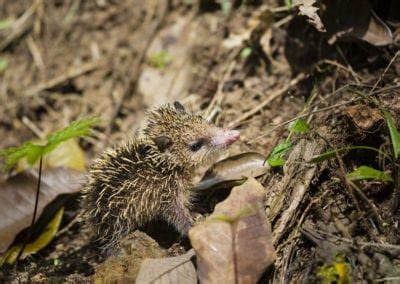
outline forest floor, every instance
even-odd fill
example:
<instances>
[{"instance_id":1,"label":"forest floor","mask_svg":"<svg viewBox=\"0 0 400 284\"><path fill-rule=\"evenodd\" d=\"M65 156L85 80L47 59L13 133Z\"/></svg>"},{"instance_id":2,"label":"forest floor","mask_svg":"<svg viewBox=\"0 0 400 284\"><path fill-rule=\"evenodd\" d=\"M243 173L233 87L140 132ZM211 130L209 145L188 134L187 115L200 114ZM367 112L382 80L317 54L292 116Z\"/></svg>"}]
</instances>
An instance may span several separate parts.
<instances>
[{"instance_id":1,"label":"forest floor","mask_svg":"<svg viewBox=\"0 0 400 284\"><path fill-rule=\"evenodd\" d=\"M338 274L320 275L336 265L344 264L350 281L400 279L400 213L397 208L399 189L398 159L391 162L372 151L358 150L337 153L332 159L310 165L307 161L324 151L355 145L373 147L392 154L392 144L386 120L379 108L386 109L400 126L400 60L397 52L399 29L393 34L394 42L381 48L361 40L331 42L332 34L320 32L302 17L279 1L270 1L262 5L257 1L248 1L244 4L220 5L218 1L109 1L105 0L87 1L10 1L2 0L0 6L0 20L10 19L11 25L0 29L0 148L19 145L28 140L40 139L79 118L94 115L101 117L102 122L95 130L95 135L78 141L88 165L106 148L129 139L142 127L147 109L178 100L191 111L203 113L218 125L241 130L241 141L231 149L233 154L255 150L267 157L278 144L290 140L294 146L285 156L285 166L270 169L261 181L265 189L265 209L272 226L273 242L277 255L274 268L262 276L261 282L313 282L324 277L345 277ZM10 267L0 270L0 278L7 282L89 281L106 257L74 217L80 212L76 196L66 203L60 233L46 248ZM148 228L146 232L157 241L167 256L180 255L191 246L167 225L160 229ZM363 164L391 174L392 180L348 181L347 174ZM311 130L300 134L288 132L288 124L303 117ZM386 11L381 17L391 18ZM2 179L10 178L7 172Z\"/></svg>"}]
</instances>

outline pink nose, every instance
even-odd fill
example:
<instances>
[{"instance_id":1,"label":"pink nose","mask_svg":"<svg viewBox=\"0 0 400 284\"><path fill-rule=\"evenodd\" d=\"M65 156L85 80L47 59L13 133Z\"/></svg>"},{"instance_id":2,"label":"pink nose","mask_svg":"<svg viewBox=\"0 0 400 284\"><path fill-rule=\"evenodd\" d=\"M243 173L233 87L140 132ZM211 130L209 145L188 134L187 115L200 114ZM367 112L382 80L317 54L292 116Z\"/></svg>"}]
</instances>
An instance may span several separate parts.
<instances>
[{"instance_id":1,"label":"pink nose","mask_svg":"<svg viewBox=\"0 0 400 284\"><path fill-rule=\"evenodd\" d=\"M236 130L229 130L221 129L214 137L212 140L212 144L215 146L223 147L228 146L239 140L240 136L240 132Z\"/></svg>"},{"instance_id":2,"label":"pink nose","mask_svg":"<svg viewBox=\"0 0 400 284\"><path fill-rule=\"evenodd\" d=\"M236 130L231 130L229 131L228 132L226 138L226 145L230 145L239 140L240 138L240 132Z\"/></svg>"}]
</instances>

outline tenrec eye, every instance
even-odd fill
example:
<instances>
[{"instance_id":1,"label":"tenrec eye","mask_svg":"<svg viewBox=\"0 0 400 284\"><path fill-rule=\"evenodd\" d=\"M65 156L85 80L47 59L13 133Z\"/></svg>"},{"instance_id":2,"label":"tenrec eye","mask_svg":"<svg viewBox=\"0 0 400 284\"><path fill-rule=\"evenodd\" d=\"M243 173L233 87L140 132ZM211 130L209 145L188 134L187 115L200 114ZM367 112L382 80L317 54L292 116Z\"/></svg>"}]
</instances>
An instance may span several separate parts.
<instances>
[{"instance_id":1,"label":"tenrec eye","mask_svg":"<svg viewBox=\"0 0 400 284\"><path fill-rule=\"evenodd\" d=\"M201 148L204 144L204 140L200 139L201 140L198 140L190 145L190 147L191 151L195 152L201 149Z\"/></svg>"}]
</instances>

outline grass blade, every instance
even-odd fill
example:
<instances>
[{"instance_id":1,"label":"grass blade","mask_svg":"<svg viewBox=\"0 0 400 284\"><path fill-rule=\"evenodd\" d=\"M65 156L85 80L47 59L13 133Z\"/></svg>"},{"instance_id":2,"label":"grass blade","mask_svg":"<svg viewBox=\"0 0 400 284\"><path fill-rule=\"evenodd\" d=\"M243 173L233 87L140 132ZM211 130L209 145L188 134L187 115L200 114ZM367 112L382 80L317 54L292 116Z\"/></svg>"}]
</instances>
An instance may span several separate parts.
<instances>
[{"instance_id":1,"label":"grass blade","mask_svg":"<svg viewBox=\"0 0 400 284\"><path fill-rule=\"evenodd\" d=\"M392 116L388 111L384 110L383 111L384 115L388 126L392 143L394 152L394 156L396 160L400 155L400 135L396 127L395 122Z\"/></svg>"},{"instance_id":2,"label":"grass blade","mask_svg":"<svg viewBox=\"0 0 400 284\"><path fill-rule=\"evenodd\" d=\"M365 167L364 165L359 167L352 172L347 174L346 177L352 181L357 180L379 180L384 182L388 182L388 181L392 182L393 180L390 175L382 171L366 166Z\"/></svg>"}]
</instances>

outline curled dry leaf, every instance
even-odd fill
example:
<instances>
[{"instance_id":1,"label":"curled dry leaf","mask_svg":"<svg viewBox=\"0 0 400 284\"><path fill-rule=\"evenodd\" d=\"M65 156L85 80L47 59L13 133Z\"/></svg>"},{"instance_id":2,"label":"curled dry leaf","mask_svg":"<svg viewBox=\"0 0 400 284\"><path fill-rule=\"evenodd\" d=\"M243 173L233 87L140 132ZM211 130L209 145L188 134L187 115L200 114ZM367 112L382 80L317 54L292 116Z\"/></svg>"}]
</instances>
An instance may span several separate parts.
<instances>
[{"instance_id":1,"label":"curled dry leaf","mask_svg":"<svg viewBox=\"0 0 400 284\"><path fill-rule=\"evenodd\" d=\"M157 283L172 284L176 283L185 284L197 284L197 276L196 271L192 262L191 263L191 258L195 255L193 250L189 250L186 254L174 257L165 258L157 259L145 259L141 265L136 281L136 284L153 283Z\"/></svg>"},{"instance_id":2,"label":"curled dry leaf","mask_svg":"<svg viewBox=\"0 0 400 284\"><path fill-rule=\"evenodd\" d=\"M33 170L29 170L21 173L0 184L0 253L3 253L12 242L17 234L25 228L29 226L31 221L34 207L36 191L35 187L38 177L37 172ZM44 208L60 194L73 193L78 192L85 179L83 172L64 168L55 168L44 171L42 175L42 181L38 207L38 217L40 216Z\"/></svg>"},{"instance_id":3,"label":"curled dry leaf","mask_svg":"<svg viewBox=\"0 0 400 284\"><path fill-rule=\"evenodd\" d=\"M294 6L298 6L299 12L299 14L307 17L309 22L319 31L321 32L325 32L326 30L317 12L319 8L315 7L314 5L316 2L316 0L294 0L293 3Z\"/></svg>"},{"instance_id":4,"label":"curled dry leaf","mask_svg":"<svg viewBox=\"0 0 400 284\"><path fill-rule=\"evenodd\" d=\"M346 113L352 120L357 127L363 130L368 131L375 130L384 120L384 119L379 109L373 109L369 107L366 105L353 105L355 106L350 106L346 108Z\"/></svg>"},{"instance_id":5,"label":"curled dry leaf","mask_svg":"<svg viewBox=\"0 0 400 284\"><path fill-rule=\"evenodd\" d=\"M204 175L200 182L192 190L201 190L208 189L220 186L224 184L228 184L230 185L235 181L242 181L246 178L251 177L257 177L265 174L269 167L265 162L265 156L259 153L253 152L240 153L241 154L230 157L214 164Z\"/></svg>"},{"instance_id":6,"label":"curled dry leaf","mask_svg":"<svg viewBox=\"0 0 400 284\"><path fill-rule=\"evenodd\" d=\"M234 188L228 198L224 201L217 205L213 214L209 216L205 222L196 226L189 231L189 237L193 247L196 252L199 278L201 283L256 283L262 274L274 261L276 256L274 248L271 242L271 228L263 207L263 199L265 194L263 186L254 179L250 178L242 185Z\"/></svg>"}]
</instances>

